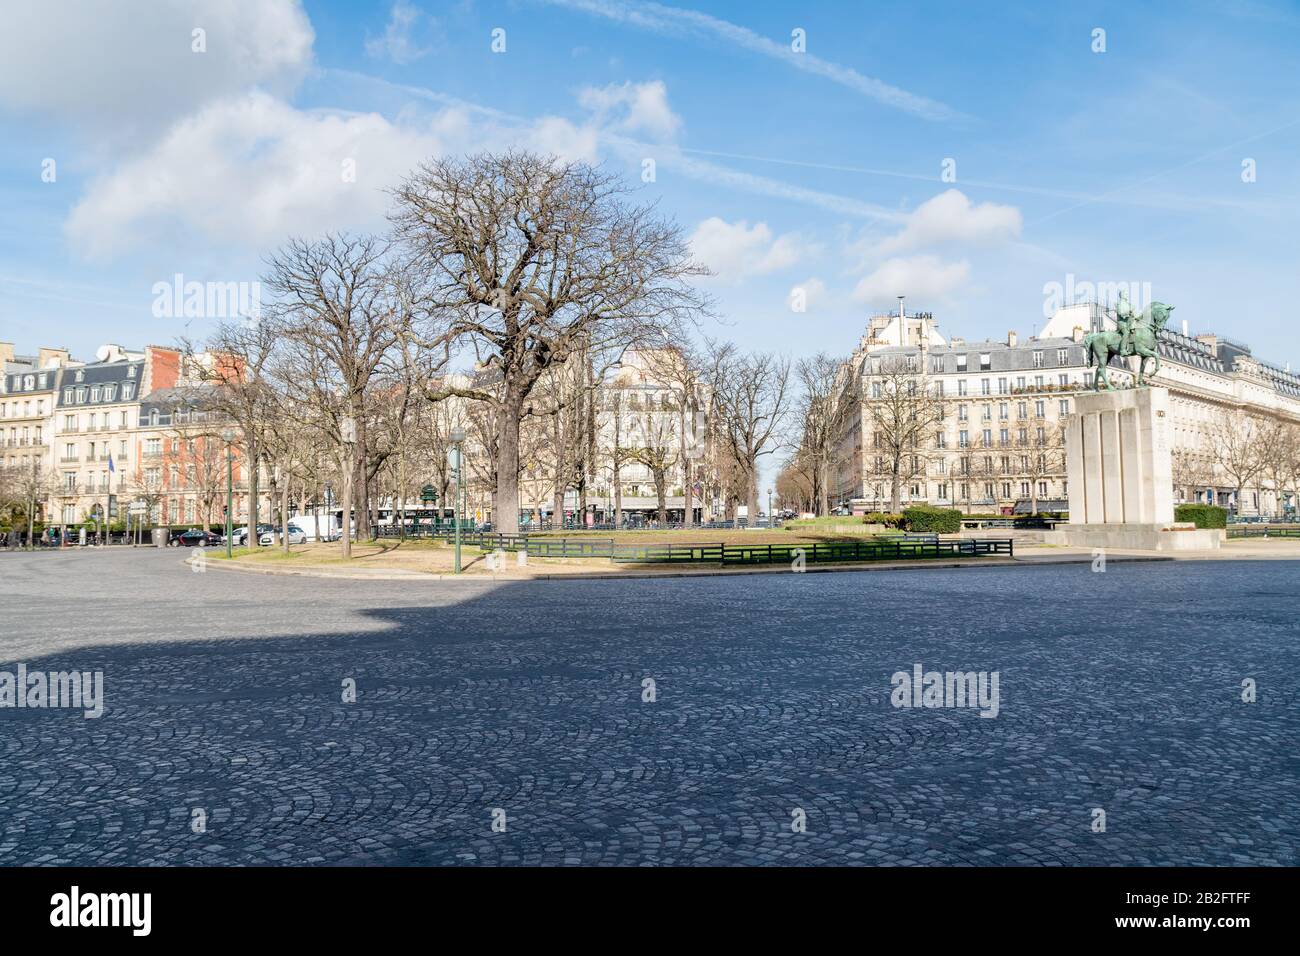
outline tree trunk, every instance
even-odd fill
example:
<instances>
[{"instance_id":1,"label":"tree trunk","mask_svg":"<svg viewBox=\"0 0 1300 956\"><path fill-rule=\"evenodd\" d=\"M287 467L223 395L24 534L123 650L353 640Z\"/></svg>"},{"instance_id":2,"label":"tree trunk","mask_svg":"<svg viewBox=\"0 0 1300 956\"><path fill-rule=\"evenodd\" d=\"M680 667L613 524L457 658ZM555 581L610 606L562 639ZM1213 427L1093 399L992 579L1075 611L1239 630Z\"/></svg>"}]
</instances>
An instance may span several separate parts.
<instances>
[{"instance_id":1,"label":"tree trunk","mask_svg":"<svg viewBox=\"0 0 1300 956\"><path fill-rule=\"evenodd\" d=\"M661 527L665 527L668 521L667 516L667 469L658 469L654 473L658 505L658 517Z\"/></svg>"},{"instance_id":2,"label":"tree trunk","mask_svg":"<svg viewBox=\"0 0 1300 956\"><path fill-rule=\"evenodd\" d=\"M519 452L520 420L522 412L522 398L514 381L507 372L501 409L497 419L498 464L496 479L496 497L495 506L498 510L495 530L501 533L514 534L518 532L519 522Z\"/></svg>"},{"instance_id":3,"label":"tree trunk","mask_svg":"<svg viewBox=\"0 0 1300 956\"><path fill-rule=\"evenodd\" d=\"M901 480L899 475L896 470L891 477L891 513L898 514L901 510Z\"/></svg>"},{"instance_id":4,"label":"tree trunk","mask_svg":"<svg viewBox=\"0 0 1300 956\"><path fill-rule=\"evenodd\" d=\"M758 484L758 474L756 460L750 462L750 476L748 481L747 496L748 522L750 527L754 526L757 520L759 495Z\"/></svg>"}]
</instances>

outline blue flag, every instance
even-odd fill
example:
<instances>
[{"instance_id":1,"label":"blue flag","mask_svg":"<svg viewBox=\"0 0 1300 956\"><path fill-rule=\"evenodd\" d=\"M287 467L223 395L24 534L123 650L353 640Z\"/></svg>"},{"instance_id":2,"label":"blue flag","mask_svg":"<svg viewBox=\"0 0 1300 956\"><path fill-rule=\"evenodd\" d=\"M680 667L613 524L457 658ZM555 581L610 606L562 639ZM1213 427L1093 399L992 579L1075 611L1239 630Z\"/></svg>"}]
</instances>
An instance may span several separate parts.
<instances>
[{"instance_id":1,"label":"blue flag","mask_svg":"<svg viewBox=\"0 0 1300 956\"><path fill-rule=\"evenodd\" d=\"M115 469L112 455L110 452L108 459L108 469L110 473L115 472Z\"/></svg>"}]
</instances>

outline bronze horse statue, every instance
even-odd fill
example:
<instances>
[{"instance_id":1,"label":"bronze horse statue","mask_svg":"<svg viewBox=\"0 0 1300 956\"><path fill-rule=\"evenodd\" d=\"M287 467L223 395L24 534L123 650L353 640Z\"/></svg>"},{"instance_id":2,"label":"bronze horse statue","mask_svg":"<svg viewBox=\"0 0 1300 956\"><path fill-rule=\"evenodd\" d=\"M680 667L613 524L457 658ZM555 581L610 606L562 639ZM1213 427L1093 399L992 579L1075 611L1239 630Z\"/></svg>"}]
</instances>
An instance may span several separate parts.
<instances>
[{"instance_id":1,"label":"bronze horse statue","mask_svg":"<svg viewBox=\"0 0 1300 956\"><path fill-rule=\"evenodd\" d=\"M1117 356L1123 359L1136 354L1140 357L1135 386L1147 384L1145 370L1147 358L1155 360L1151 375L1159 373L1160 363L1157 347L1157 339L1167 323L1174 306L1155 301L1139 315L1134 314L1126 298L1121 296L1117 309L1117 330L1095 332L1084 336L1083 343L1089 367L1097 366L1092 385L1098 391L1103 383L1106 389L1113 389L1107 370L1111 358Z\"/></svg>"}]
</instances>

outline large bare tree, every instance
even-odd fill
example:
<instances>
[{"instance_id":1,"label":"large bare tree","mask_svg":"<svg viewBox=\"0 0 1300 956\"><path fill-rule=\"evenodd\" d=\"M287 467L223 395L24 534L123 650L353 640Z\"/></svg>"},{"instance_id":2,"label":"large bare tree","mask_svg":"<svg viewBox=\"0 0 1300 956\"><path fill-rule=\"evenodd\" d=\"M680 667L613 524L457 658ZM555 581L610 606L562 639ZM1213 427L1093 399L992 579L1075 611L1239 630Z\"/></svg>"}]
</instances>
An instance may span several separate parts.
<instances>
[{"instance_id":1,"label":"large bare tree","mask_svg":"<svg viewBox=\"0 0 1300 956\"><path fill-rule=\"evenodd\" d=\"M508 533L518 529L520 428L535 386L546 370L583 350L600 366L599 357L641 343L662 341L706 305L689 280L708 271L692 262L678 226L658 216L653 207L630 204L626 187L613 176L582 163L568 163L522 151L427 161L396 189L392 221L414 268L432 284L440 322L424 338L431 348L468 342L482 363L500 373L500 389L466 396L497 404L496 526Z\"/></svg>"}]
</instances>

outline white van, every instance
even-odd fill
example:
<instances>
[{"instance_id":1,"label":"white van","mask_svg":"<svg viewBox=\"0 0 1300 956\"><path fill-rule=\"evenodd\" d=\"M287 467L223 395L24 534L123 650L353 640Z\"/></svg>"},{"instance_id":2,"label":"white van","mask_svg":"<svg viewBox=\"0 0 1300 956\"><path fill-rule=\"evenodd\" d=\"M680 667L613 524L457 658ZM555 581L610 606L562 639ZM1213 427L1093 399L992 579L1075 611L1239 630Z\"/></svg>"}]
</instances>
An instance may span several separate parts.
<instances>
[{"instance_id":1,"label":"white van","mask_svg":"<svg viewBox=\"0 0 1300 956\"><path fill-rule=\"evenodd\" d=\"M293 516L290 521L304 532L307 541L335 541L341 537L341 528L337 517L331 514L322 514L318 516L314 514L308 513Z\"/></svg>"}]
</instances>

